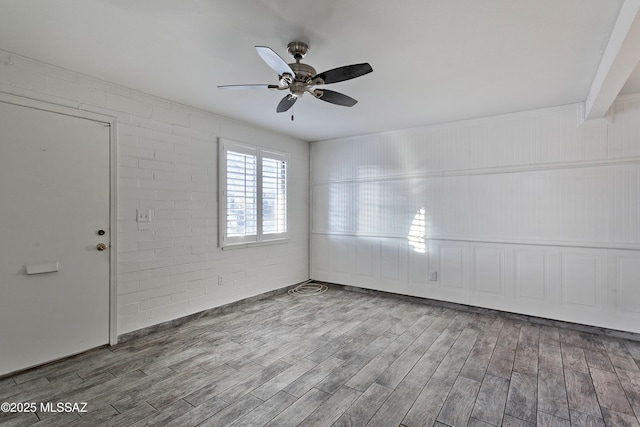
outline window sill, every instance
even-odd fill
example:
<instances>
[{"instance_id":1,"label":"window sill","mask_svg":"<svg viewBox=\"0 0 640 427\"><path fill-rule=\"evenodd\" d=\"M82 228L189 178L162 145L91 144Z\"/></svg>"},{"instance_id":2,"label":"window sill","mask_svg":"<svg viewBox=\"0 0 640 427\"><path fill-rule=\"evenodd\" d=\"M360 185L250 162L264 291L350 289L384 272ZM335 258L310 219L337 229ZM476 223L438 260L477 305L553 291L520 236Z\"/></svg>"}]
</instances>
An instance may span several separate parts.
<instances>
[{"instance_id":1,"label":"window sill","mask_svg":"<svg viewBox=\"0 0 640 427\"><path fill-rule=\"evenodd\" d=\"M281 238L283 239L266 240L268 241L256 242L242 243L228 244L220 248L223 250L227 250L244 249L252 247L266 246L271 245L282 244L290 242L288 238Z\"/></svg>"}]
</instances>

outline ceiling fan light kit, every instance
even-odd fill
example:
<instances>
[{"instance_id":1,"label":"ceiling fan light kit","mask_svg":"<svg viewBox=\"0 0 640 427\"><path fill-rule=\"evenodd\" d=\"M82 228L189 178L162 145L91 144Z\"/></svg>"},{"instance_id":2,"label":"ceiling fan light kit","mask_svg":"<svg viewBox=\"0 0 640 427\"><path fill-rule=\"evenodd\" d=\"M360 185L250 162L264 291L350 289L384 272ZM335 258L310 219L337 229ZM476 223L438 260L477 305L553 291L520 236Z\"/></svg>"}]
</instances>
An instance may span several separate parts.
<instances>
[{"instance_id":1,"label":"ceiling fan light kit","mask_svg":"<svg viewBox=\"0 0 640 427\"><path fill-rule=\"evenodd\" d=\"M307 54L309 50L308 44L298 41L293 41L287 45L287 52L294 58L295 62L288 64L274 51L270 48L265 46L255 46L258 54L268 66L278 74L278 85L269 84L227 85L218 86L219 89L245 89L264 88L274 90L287 90L290 92L279 102L275 111L279 113L288 111L298 99L303 96L306 91L310 93L316 98L337 105L351 107L357 103L355 99L341 93L325 89L315 88L318 86L340 82L362 76L373 71L368 63L355 64L341 67L319 73L311 66L300 62Z\"/></svg>"}]
</instances>

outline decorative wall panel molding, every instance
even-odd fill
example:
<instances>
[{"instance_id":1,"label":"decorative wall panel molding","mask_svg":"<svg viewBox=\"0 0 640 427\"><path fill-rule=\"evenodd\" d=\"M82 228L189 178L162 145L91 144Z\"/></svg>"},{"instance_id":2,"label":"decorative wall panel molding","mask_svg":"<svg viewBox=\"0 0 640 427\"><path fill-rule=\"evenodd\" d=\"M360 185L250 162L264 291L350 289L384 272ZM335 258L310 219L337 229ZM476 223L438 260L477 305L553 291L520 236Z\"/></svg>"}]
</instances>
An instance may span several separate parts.
<instances>
[{"instance_id":1,"label":"decorative wall panel molding","mask_svg":"<svg viewBox=\"0 0 640 427\"><path fill-rule=\"evenodd\" d=\"M432 282L429 277L430 273L430 260L429 251L425 241L423 245L416 248L415 246L411 246L408 253L409 283L411 285L423 286L427 285L436 284L438 275L437 269L434 269L435 274L435 278Z\"/></svg>"},{"instance_id":2,"label":"decorative wall panel molding","mask_svg":"<svg viewBox=\"0 0 640 427\"><path fill-rule=\"evenodd\" d=\"M441 286L447 288L452 288L461 289L465 287L466 245L454 244L447 245L445 244L439 244L439 261Z\"/></svg>"},{"instance_id":3,"label":"decorative wall panel molding","mask_svg":"<svg viewBox=\"0 0 640 427\"><path fill-rule=\"evenodd\" d=\"M380 269L380 277L383 281L392 282L400 282L403 271L402 267L404 263L402 261L401 251L398 242L385 240L380 246L381 254L379 265Z\"/></svg>"},{"instance_id":4,"label":"decorative wall panel molding","mask_svg":"<svg viewBox=\"0 0 640 427\"><path fill-rule=\"evenodd\" d=\"M562 279L561 284L563 304L593 308L599 308L600 303L601 273L601 260L599 254L587 253L578 253L571 251L567 251L562 254Z\"/></svg>"},{"instance_id":5,"label":"decorative wall panel molding","mask_svg":"<svg viewBox=\"0 0 640 427\"><path fill-rule=\"evenodd\" d=\"M613 256L614 260L615 290L617 306L620 310L627 311L633 313L640 313L640 258L636 252L630 252L614 251Z\"/></svg>"},{"instance_id":6,"label":"decorative wall panel molding","mask_svg":"<svg viewBox=\"0 0 640 427\"><path fill-rule=\"evenodd\" d=\"M373 253L374 249L377 245L373 246L375 245L371 242L366 240L358 240L356 243L356 259L357 275L364 277L373 277L374 261Z\"/></svg>"},{"instance_id":7,"label":"decorative wall panel molding","mask_svg":"<svg viewBox=\"0 0 640 427\"><path fill-rule=\"evenodd\" d=\"M541 301L547 300L548 276L548 255L546 251L533 248L519 248L515 250L515 273L516 297L521 298L528 298Z\"/></svg>"},{"instance_id":8,"label":"decorative wall panel molding","mask_svg":"<svg viewBox=\"0 0 640 427\"><path fill-rule=\"evenodd\" d=\"M504 250L484 245L482 246L474 246L472 248L474 259L473 258L474 278L474 290L477 292L487 293L500 295L503 294L504 260Z\"/></svg>"}]
</instances>

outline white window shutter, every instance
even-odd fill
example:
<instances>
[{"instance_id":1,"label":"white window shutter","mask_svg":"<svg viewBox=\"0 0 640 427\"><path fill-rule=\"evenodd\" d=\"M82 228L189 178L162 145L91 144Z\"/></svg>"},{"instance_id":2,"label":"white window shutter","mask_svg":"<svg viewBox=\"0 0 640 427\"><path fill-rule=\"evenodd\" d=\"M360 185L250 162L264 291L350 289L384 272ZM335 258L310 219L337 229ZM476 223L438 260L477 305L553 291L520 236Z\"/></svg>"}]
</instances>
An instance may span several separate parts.
<instances>
[{"instance_id":1,"label":"white window shutter","mask_svg":"<svg viewBox=\"0 0 640 427\"><path fill-rule=\"evenodd\" d=\"M258 216L257 195L257 160L256 156L232 151L227 151L227 157L226 196L227 204L226 221L227 237L233 237L253 235L257 235L257 220Z\"/></svg>"},{"instance_id":2,"label":"white window shutter","mask_svg":"<svg viewBox=\"0 0 640 427\"><path fill-rule=\"evenodd\" d=\"M262 204L263 234L277 234L286 233L287 229L287 161L284 159L278 159L266 157L269 154L264 154L262 158Z\"/></svg>"}]
</instances>

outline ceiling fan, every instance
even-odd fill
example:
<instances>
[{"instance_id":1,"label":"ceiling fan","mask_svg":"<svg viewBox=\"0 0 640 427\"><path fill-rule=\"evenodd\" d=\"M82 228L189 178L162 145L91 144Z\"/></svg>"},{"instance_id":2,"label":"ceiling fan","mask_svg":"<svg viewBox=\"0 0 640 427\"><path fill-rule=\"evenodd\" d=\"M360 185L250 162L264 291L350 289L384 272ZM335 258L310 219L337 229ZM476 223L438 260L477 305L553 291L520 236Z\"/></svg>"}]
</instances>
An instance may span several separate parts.
<instances>
[{"instance_id":1,"label":"ceiling fan","mask_svg":"<svg viewBox=\"0 0 640 427\"><path fill-rule=\"evenodd\" d=\"M333 104L350 107L356 104L357 100L341 93L316 87L322 85L340 82L362 76L373 71L369 63L354 64L340 67L319 73L311 66L300 62L307 54L309 47L305 42L294 41L288 44L287 51L296 59L294 63L288 64L275 52L271 48L264 46L255 46L257 52L264 62L278 74L279 84L221 85L218 89L255 89L288 90L289 92L279 103L276 109L278 113L285 112L291 108L295 102L307 92L319 99Z\"/></svg>"}]
</instances>

